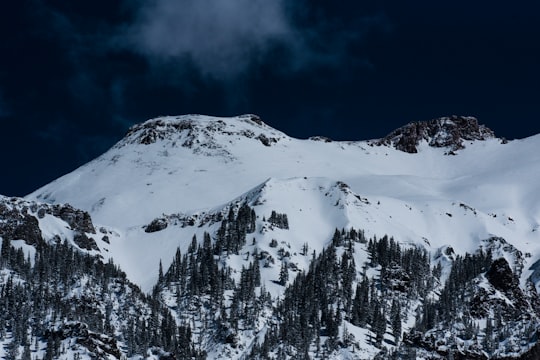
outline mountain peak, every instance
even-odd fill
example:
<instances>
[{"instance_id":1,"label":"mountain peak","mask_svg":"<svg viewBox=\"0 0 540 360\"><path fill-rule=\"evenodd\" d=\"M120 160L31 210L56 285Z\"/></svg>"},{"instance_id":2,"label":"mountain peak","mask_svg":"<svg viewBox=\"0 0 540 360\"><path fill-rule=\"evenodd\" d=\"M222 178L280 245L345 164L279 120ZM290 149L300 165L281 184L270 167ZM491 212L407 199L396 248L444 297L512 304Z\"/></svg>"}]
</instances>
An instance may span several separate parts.
<instances>
[{"instance_id":1,"label":"mountain peak","mask_svg":"<svg viewBox=\"0 0 540 360\"><path fill-rule=\"evenodd\" d=\"M412 122L402 127L395 130L385 137L378 141L377 145L387 145L392 146L399 150L410 153L418 153L417 147L422 141L426 141L431 147L442 147L449 148L449 155L455 151L465 148L464 141L479 140L487 140L495 137L495 133L484 125L479 124L477 118L470 116L462 116L452 115L452 116L433 119L428 121Z\"/></svg>"},{"instance_id":2,"label":"mountain peak","mask_svg":"<svg viewBox=\"0 0 540 360\"><path fill-rule=\"evenodd\" d=\"M172 146L178 146L190 148L204 148L213 149L221 147L216 143L217 137L222 136L241 138L253 138L260 141L264 146L270 146L281 138L283 134L265 124L257 115L249 114L232 117L219 117L191 114L192 115L158 117L131 127L124 138L118 145L123 146L131 144L149 145L161 141L170 142Z\"/></svg>"}]
</instances>

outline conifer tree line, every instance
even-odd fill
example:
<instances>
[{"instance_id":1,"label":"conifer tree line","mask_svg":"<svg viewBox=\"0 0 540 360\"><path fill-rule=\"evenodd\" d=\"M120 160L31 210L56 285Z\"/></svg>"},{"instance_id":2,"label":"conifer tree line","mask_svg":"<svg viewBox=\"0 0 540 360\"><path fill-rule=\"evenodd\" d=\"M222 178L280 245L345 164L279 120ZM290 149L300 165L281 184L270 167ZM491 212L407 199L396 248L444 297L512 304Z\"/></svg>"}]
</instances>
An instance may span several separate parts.
<instances>
[{"instance_id":1,"label":"conifer tree line","mask_svg":"<svg viewBox=\"0 0 540 360\"><path fill-rule=\"evenodd\" d=\"M241 269L239 281L235 281L232 275L232 269L224 264L223 258L230 254L237 254L246 241L246 236L255 231L255 213L248 205L242 205L236 213L231 209L227 218L222 220L214 241L208 233L204 233L201 243L194 234L187 252L183 255L179 248L170 267L160 278L154 290L156 297L166 293L172 294L176 301L175 311L179 322L188 326L198 323L197 334L192 334L195 348L204 347L202 335L235 346L237 340L237 334L240 329L251 329L259 317L263 308L271 306L271 297L261 284L258 253L251 254L254 260ZM226 291L233 296L225 296Z\"/></svg>"},{"instance_id":2,"label":"conifer tree line","mask_svg":"<svg viewBox=\"0 0 540 360\"><path fill-rule=\"evenodd\" d=\"M435 324L442 323L450 325L456 322L458 315L468 300L466 295L469 290L468 284L480 274L486 272L489 268L492 262L491 252L485 252L481 250L475 254L457 255L454 261L449 275L438 299L425 301L423 308L423 312L416 323L416 328L420 330L428 330L433 328ZM464 322L471 321L468 317ZM440 269L435 269L437 275Z\"/></svg>"},{"instance_id":3,"label":"conifer tree line","mask_svg":"<svg viewBox=\"0 0 540 360\"><path fill-rule=\"evenodd\" d=\"M139 288L128 281L125 274L111 262L103 262L101 258L78 251L65 242L53 245L42 242L37 245L34 258L25 257L23 250L14 248L9 241L2 241L0 267L6 275L5 281L0 285L0 339L10 339L7 359L37 359L38 350L44 352L44 359L54 359L68 351L60 343L69 336L75 336L80 343L88 346L104 356L108 354L121 359L122 350L129 356L137 354L144 355L153 347L160 348L163 353L175 356L195 358L200 356L193 348L189 329L177 326L169 310L160 302L142 293ZM118 347L119 341L126 345L124 349ZM105 345L103 339L108 339Z\"/></svg>"},{"instance_id":4,"label":"conifer tree line","mask_svg":"<svg viewBox=\"0 0 540 360\"><path fill-rule=\"evenodd\" d=\"M457 336L462 340L478 339L477 352L491 354L505 344L511 330L517 327L515 319L525 317L500 308L474 304L474 283L494 265L491 251L480 250L473 254L455 255L443 281L441 262L432 267L430 255L423 247L401 245L390 236L367 238L363 231L355 229L336 229L327 247L319 253L309 251L309 238L299 253L309 259L309 268L296 272L294 279L284 252L275 283L283 287L284 295L274 300L261 281L261 265L265 266L265 259L255 251L248 253L242 250L256 229L256 212L245 203L236 208L231 207L214 234L205 232L201 239L194 235L185 254L178 248L171 264L164 272L161 262L157 270L158 280L151 294L143 294L116 265L75 249L66 242L56 244L38 243L33 258L25 257L23 250L14 248L9 241L2 241L0 252L0 302L0 340L10 338L7 359L35 359L37 350L44 350L44 359L54 359L66 351L61 342L71 335L97 354L109 354L118 358L159 352L162 358L201 359L206 357L209 344L219 343L236 350L245 333L252 337L261 317L267 323L264 335L250 343L248 359L323 359L341 348L353 349L366 339L355 339L346 328L352 326L367 329L369 344L382 350L383 358L409 358L418 349L435 350L429 339L442 329L461 328ZM273 211L267 221L283 230L289 227L287 215ZM227 265L227 257L240 255L245 260L241 269L234 270ZM520 326L522 340L535 335L536 326ZM360 251L367 252L368 261L362 265L355 262ZM403 327L412 319L416 320L413 329ZM396 350L386 354L386 345L392 345ZM447 342L448 347L457 347L456 342Z\"/></svg>"},{"instance_id":5,"label":"conifer tree line","mask_svg":"<svg viewBox=\"0 0 540 360\"><path fill-rule=\"evenodd\" d=\"M459 329L454 337L448 339L447 346L451 349L457 347L457 339L462 342L466 341L472 344L467 350L471 357L485 358L486 354L491 357L497 352L518 352L523 344L528 344L536 341L538 330L537 319L539 311L538 304L538 295L535 290L531 290L530 297L531 305L524 300L522 291L516 287L516 294L505 294L507 301L486 298L486 291L478 287L479 277L485 277L493 269L493 265L499 263L508 264L501 258L493 260L491 251L479 249L475 254L456 255L448 276L437 297L432 297L425 300L416 315L416 322L404 342L410 346L419 346L431 350L436 348L436 339L445 337L445 329ZM512 281L516 281L509 266L506 274L500 274L496 276L511 276L508 287L512 287ZM433 269L434 279L440 278L441 270L438 266Z\"/></svg>"},{"instance_id":6,"label":"conifer tree line","mask_svg":"<svg viewBox=\"0 0 540 360\"><path fill-rule=\"evenodd\" d=\"M270 218L269 216L268 221L271 225L281 229L289 229L289 227L288 218L286 214L278 213L274 210L271 213Z\"/></svg>"},{"instance_id":7,"label":"conifer tree line","mask_svg":"<svg viewBox=\"0 0 540 360\"><path fill-rule=\"evenodd\" d=\"M256 215L254 210L245 203L242 203L236 214L232 206L229 210L227 217L221 221L221 225L216 235L216 240L215 253L220 254L223 252L237 254L240 249L245 243L246 239L246 235L255 232Z\"/></svg>"},{"instance_id":8,"label":"conifer tree line","mask_svg":"<svg viewBox=\"0 0 540 360\"><path fill-rule=\"evenodd\" d=\"M403 311L418 295L427 291L430 275L430 260L426 251L416 247L403 250L393 238L384 237L379 240L375 238L366 240L363 232L353 229L340 231L336 230L330 245L317 256L314 254L308 270L300 272L290 286L286 288L284 298L278 305L276 312L278 320L267 334L263 343L254 347L252 351L252 357L264 359L273 351L277 359L295 354L294 358L309 359L312 353L318 358L323 358L339 347L346 347L350 345L350 340L346 334L339 335L345 321L353 325L370 329L373 335L371 341L373 345L381 347L385 333L392 334L396 345L400 340L402 332L402 323L406 315ZM369 278L365 272L360 276L354 259L355 243L366 243L371 261L369 267L380 268L380 279Z\"/></svg>"}]
</instances>

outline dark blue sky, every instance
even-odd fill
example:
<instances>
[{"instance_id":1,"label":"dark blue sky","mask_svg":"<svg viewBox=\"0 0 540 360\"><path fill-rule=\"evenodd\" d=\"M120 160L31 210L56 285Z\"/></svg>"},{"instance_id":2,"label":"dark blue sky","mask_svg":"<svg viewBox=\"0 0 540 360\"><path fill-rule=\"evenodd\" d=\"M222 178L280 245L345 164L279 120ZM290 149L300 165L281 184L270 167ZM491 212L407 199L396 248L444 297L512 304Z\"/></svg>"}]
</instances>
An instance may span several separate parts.
<instances>
[{"instance_id":1,"label":"dark blue sky","mask_svg":"<svg viewBox=\"0 0 540 360\"><path fill-rule=\"evenodd\" d=\"M3 173L0 179L0 195L24 195L100 155L122 137L129 126L155 116L194 113L226 116L247 113L258 114L270 125L296 137L323 135L340 140L362 140L381 137L405 123L454 114L476 116L499 136L514 139L540 133L540 3L533 1L514 2L424 1L223 0L105 0L83 1L61 0L22 0L3 3L0 10L0 145Z\"/></svg>"}]
</instances>

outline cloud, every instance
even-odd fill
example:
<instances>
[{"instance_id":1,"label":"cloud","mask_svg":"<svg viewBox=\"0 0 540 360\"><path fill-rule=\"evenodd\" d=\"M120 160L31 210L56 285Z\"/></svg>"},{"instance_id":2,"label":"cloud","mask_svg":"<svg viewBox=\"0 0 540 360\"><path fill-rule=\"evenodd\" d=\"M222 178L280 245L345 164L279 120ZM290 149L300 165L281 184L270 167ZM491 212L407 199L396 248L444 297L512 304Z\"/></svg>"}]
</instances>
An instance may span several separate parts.
<instances>
[{"instance_id":1,"label":"cloud","mask_svg":"<svg viewBox=\"0 0 540 360\"><path fill-rule=\"evenodd\" d=\"M259 68L269 69L274 73L286 76L292 72L317 70L322 67L337 69L352 62L366 66L369 62L365 54L351 56L351 49L361 43L365 35L375 28L384 28L388 20L377 11L367 10L357 5L347 6L335 3L321 3L308 0L163 0L125 0L112 5L102 0L96 5L99 10L92 10L82 5L73 7L55 7L47 4L42 0L34 0L40 20L48 24L47 34L63 45L74 73L73 85L87 81L76 72L91 73L100 69L104 61L110 62L120 58L108 55L127 51L149 61L153 73L148 78L188 91L199 79L236 84L240 77L254 75ZM134 74L117 74L118 77L130 76ZM109 16L97 16L104 12Z\"/></svg>"},{"instance_id":2,"label":"cloud","mask_svg":"<svg viewBox=\"0 0 540 360\"><path fill-rule=\"evenodd\" d=\"M372 28L383 27L387 19L379 14L355 14L342 22L343 8L331 15L326 15L327 8L318 8L309 1L263 0L156 0L147 2L138 2L133 22L124 28L118 42L149 59L160 67L176 66L180 72L190 64L206 77L218 80L232 80L262 64L276 63L276 72L309 70L322 66L337 66L348 58L350 48L361 41L362 36ZM365 57L361 62L368 63Z\"/></svg>"},{"instance_id":3,"label":"cloud","mask_svg":"<svg viewBox=\"0 0 540 360\"><path fill-rule=\"evenodd\" d=\"M205 75L218 79L222 79L237 76L267 54L274 44L290 43L294 38L294 30L287 19L283 0L161 0L146 3L136 11L136 20L124 30L123 40L138 52L154 60L165 62L174 61L189 61Z\"/></svg>"}]
</instances>

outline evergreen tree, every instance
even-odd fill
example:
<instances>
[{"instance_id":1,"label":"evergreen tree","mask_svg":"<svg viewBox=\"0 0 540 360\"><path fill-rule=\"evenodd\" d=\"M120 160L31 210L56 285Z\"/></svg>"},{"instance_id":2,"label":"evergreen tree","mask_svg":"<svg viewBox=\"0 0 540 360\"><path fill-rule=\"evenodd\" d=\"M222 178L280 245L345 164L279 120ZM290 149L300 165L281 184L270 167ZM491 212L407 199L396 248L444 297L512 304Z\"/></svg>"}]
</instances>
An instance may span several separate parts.
<instances>
[{"instance_id":1,"label":"evergreen tree","mask_svg":"<svg viewBox=\"0 0 540 360\"><path fill-rule=\"evenodd\" d=\"M162 284L164 279L163 268L161 258L159 263L158 278L158 284Z\"/></svg>"},{"instance_id":2,"label":"evergreen tree","mask_svg":"<svg viewBox=\"0 0 540 360\"><path fill-rule=\"evenodd\" d=\"M31 352L29 344L25 344L21 358L21 360L32 360L31 356Z\"/></svg>"},{"instance_id":3,"label":"evergreen tree","mask_svg":"<svg viewBox=\"0 0 540 360\"><path fill-rule=\"evenodd\" d=\"M401 317L401 307L399 301L394 299L392 303L390 314L390 318L392 331L397 344L400 341L401 337L402 326Z\"/></svg>"},{"instance_id":4,"label":"evergreen tree","mask_svg":"<svg viewBox=\"0 0 540 360\"><path fill-rule=\"evenodd\" d=\"M287 266L288 265L284 262L282 262L281 265L279 277L279 284L283 286L285 286L287 283L289 278L289 274Z\"/></svg>"}]
</instances>

